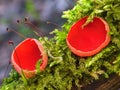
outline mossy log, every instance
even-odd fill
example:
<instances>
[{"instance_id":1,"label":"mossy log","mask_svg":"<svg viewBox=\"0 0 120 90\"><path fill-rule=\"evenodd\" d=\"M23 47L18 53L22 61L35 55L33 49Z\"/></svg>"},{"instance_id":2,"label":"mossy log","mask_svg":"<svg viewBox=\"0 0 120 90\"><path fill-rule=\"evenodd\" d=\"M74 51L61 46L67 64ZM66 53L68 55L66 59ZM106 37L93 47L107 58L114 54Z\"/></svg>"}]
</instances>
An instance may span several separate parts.
<instances>
[{"instance_id":1,"label":"mossy log","mask_svg":"<svg viewBox=\"0 0 120 90\"><path fill-rule=\"evenodd\" d=\"M85 86L80 89L75 86L72 87L72 90L118 90L120 87L120 76L115 75L111 75L113 76L109 76L111 77L107 79L103 79L96 81L95 81L89 85Z\"/></svg>"},{"instance_id":2,"label":"mossy log","mask_svg":"<svg viewBox=\"0 0 120 90\"><path fill-rule=\"evenodd\" d=\"M114 75L116 76L113 76L104 83L103 83L94 90L118 90L118 89L120 86L120 76Z\"/></svg>"},{"instance_id":3,"label":"mossy log","mask_svg":"<svg viewBox=\"0 0 120 90\"><path fill-rule=\"evenodd\" d=\"M118 90L120 87L120 76L115 75L111 75L113 76L109 76L111 77L107 79L104 79L96 81L89 85L82 88L81 90ZM77 89L76 88L76 90L77 90Z\"/></svg>"}]
</instances>

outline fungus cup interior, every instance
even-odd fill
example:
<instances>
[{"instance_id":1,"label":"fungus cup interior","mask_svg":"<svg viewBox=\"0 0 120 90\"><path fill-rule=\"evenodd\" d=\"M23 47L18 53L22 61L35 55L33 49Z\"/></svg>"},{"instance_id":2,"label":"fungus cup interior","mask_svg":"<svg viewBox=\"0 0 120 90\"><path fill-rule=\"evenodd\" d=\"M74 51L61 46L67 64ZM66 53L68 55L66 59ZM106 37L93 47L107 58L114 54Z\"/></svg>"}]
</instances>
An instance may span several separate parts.
<instances>
[{"instance_id":1,"label":"fungus cup interior","mask_svg":"<svg viewBox=\"0 0 120 90\"><path fill-rule=\"evenodd\" d=\"M99 51L109 43L110 39L109 34L108 36L109 28L107 24L103 19L98 17L94 17L93 21L88 24L87 25L83 27L83 26L85 23L88 17L85 17L81 19L72 26L68 34L67 39L68 46L70 46L70 49L72 47L77 50L81 51L80 57L81 56L82 56L82 52L90 52L92 53L90 55L86 55L84 54L83 56L89 56L94 54L98 52ZM96 50L95 49L97 50L95 52L91 52L92 51ZM77 51L73 50L74 53L76 53L76 52ZM98 51L97 49L98 47L99 49ZM107 39L109 40L106 40ZM79 55L78 53L80 52L77 53Z\"/></svg>"},{"instance_id":2,"label":"fungus cup interior","mask_svg":"<svg viewBox=\"0 0 120 90\"><path fill-rule=\"evenodd\" d=\"M16 47L13 54L14 62L21 68L25 70L27 70L31 71L36 69L35 64L36 66L37 61L41 59L42 57L41 52L37 44L34 39L29 39L31 38L25 40Z\"/></svg>"}]
</instances>

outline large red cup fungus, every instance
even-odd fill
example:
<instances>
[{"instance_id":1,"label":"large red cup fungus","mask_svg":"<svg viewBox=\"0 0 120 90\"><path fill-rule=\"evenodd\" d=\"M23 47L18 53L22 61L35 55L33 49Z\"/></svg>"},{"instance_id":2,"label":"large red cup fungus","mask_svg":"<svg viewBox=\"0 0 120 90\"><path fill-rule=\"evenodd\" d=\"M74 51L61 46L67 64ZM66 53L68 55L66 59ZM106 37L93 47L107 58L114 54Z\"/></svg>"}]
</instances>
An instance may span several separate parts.
<instances>
[{"instance_id":1,"label":"large red cup fungus","mask_svg":"<svg viewBox=\"0 0 120 90\"><path fill-rule=\"evenodd\" d=\"M37 64L38 60L42 60L41 64L40 65L40 69L41 71L44 70L47 65L47 58L48 60L47 54L46 54L44 49L40 42L38 40L30 38L27 39L22 42L17 46L15 48L12 53L11 61L14 66L14 67L18 73L22 74L22 69L24 74L27 78L33 77L35 75L36 71L36 62Z\"/></svg>"},{"instance_id":2,"label":"large red cup fungus","mask_svg":"<svg viewBox=\"0 0 120 90\"><path fill-rule=\"evenodd\" d=\"M109 32L109 26L106 21L99 17L94 17L93 21L88 24L87 25L83 27L83 26L87 20L88 17L83 17L83 18L77 21L71 28L66 39L67 44L68 46L74 54L75 54L82 57L91 56L97 53L102 50L105 46L107 46L110 41L110 35L108 34Z\"/></svg>"}]
</instances>

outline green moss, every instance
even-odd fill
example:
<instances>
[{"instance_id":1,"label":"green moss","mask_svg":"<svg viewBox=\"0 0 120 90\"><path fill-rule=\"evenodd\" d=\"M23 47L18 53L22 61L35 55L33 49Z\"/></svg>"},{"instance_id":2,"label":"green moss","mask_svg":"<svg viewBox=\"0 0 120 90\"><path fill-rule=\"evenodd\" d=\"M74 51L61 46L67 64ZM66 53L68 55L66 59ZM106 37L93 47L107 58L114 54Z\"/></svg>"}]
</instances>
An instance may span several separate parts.
<instances>
[{"instance_id":1,"label":"green moss","mask_svg":"<svg viewBox=\"0 0 120 90\"><path fill-rule=\"evenodd\" d=\"M73 9L63 12L63 16L62 17L67 19L67 22L62 26L62 30L55 29L52 33L55 34L54 38L49 39L46 37L38 39L40 40L40 41L44 46L49 57L48 62L47 68L43 72L37 71L39 72L34 78L28 79L28 85L25 85L25 84L20 76L14 70L11 72L9 77L5 79L0 89L1 90L71 90L72 86L75 85L80 88L82 86L86 85L90 83L94 80L98 80L101 76L105 78L109 78L109 76L113 73L120 75L120 26L120 10L119 12L120 6L120 0L92 0L79 0L76 4ZM66 43L66 37L71 25L77 21L79 19L87 15L89 16L88 22L87 20L86 24L90 22L94 16L99 16L105 19L108 23L110 27L110 29L111 41L109 45L100 52L97 54L93 56L85 58L79 57L73 54L67 46Z\"/></svg>"}]
</instances>

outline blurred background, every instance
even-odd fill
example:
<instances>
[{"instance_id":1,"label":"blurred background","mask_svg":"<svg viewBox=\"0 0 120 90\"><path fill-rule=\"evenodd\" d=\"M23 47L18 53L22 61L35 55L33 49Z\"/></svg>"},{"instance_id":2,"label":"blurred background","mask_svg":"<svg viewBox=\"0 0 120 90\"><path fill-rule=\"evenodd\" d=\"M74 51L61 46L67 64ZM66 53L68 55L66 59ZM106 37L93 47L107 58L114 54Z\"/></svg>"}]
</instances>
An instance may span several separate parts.
<instances>
[{"instance_id":1,"label":"blurred background","mask_svg":"<svg viewBox=\"0 0 120 90\"><path fill-rule=\"evenodd\" d=\"M62 12L65 10L70 9L73 7L76 1L77 0L0 0L0 81L1 83L3 78L8 76L8 74L10 71L12 67L13 66L9 65L10 63L11 55L13 48L12 46L8 44L8 41L11 40L14 42L15 46L23 40L24 39L13 32L7 32L6 29L7 27L18 32L27 37L39 38L33 33L32 29L25 25L24 24L24 23L17 24L17 21L18 19L24 21L24 18L28 16L32 23L38 27L39 27L40 31L41 32L48 37L53 37L49 35L49 31L50 32L56 28L58 28L66 21L63 19L61 19ZM47 22L52 22L49 24L47 24ZM52 24L53 23L55 24Z\"/></svg>"}]
</instances>

